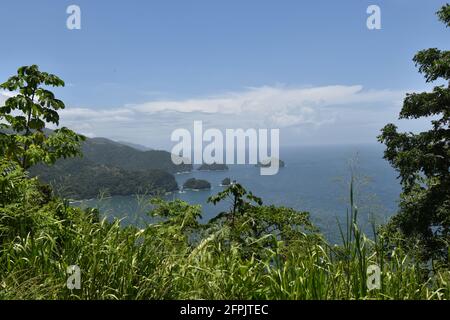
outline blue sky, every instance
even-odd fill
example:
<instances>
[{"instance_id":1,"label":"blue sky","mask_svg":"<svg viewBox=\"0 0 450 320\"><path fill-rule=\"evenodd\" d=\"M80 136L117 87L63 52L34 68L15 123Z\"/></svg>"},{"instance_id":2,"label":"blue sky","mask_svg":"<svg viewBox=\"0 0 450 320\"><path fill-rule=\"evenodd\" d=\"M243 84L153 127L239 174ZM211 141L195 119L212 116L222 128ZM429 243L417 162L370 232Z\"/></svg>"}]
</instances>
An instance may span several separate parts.
<instances>
[{"instance_id":1,"label":"blue sky","mask_svg":"<svg viewBox=\"0 0 450 320\"><path fill-rule=\"evenodd\" d=\"M15 0L1 3L0 27L2 31L0 57L0 80L6 79L21 65L38 64L41 69L58 75L66 81L66 88L55 90L68 106L62 116L62 123L90 136L104 136L115 139L132 141L154 147L167 148L170 144L170 132L177 127L191 128L193 120L202 120L212 127L281 127L282 144L362 143L373 142L378 131L385 123L395 121L404 92L428 89L410 59L418 50L430 47L448 49L449 32L433 15L445 2L432 0L420 1L403 0L375 1L351 0L345 1L253 0L115 1L47 0L29 1ZM66 8L73 3L81 7L82 30L66 29ZM367 8L371 3L381 7L382 30L366 29Z\"/></svg>"}]
</instances>

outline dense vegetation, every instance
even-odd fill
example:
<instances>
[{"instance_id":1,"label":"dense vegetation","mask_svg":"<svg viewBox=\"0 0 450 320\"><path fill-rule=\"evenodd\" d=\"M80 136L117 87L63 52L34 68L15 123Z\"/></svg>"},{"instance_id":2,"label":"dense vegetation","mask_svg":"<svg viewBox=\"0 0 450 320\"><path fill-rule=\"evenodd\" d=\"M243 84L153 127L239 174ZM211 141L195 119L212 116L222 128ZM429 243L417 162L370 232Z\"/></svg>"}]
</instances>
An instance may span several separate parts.
<instances>
[{"instance_id":1,"label":"dense vegetation","mask_svg":"<svg viewBox=\"0 0 450 320\"><path fill-rule=\"evenodd\" d=\"M37 65L20 67L16 74L0 85L0 89L2 89L18 93L6 101L4 106L0 106L0 149L0 154L4 157L19 164L22 168L27 169L37 163L53 164L59 158L65 158L80 155L80 143L86 139L65 127L55 130L52 135L47 135L44 131L46 124L59 125L59 115L57 111L65 108L64 103L55 97L53 93L45 88L64 86L64 82L55 75L40 71Z\"/></svg>"},{"instance_id":2,"label":"dense vegetation","mask_svg":"<svg viewBox=\"0 0 450 320\"><path fill-rule=\"evenodd\" d=\"M83 210L69 206L63 200L49 196L36 179L29 179L20 167L3 160L0 166L0 299L364 299L368 298L389 299L450 299L450 273L446 270L427 272L408 256L401 245L392 248L385 246L386 240L381 234L373 242L358 231L355 206L351 202L352 221L343 233L343 246L330 246L310 223L308 214L288 208L261 205L261 200L247 192L237 183L210 200L216 202L230 198L234 204L229 212L224 212L204 226L198 223L201 212L200 206L192 206L179 200L172 202L153 200L155 209L149 214L162 217L162 222L151 224L142 230L131 226L123 229L118 222L110 223L99 219L97 210ZM382 269L381 288L368 291L366 284L367 278L366 267L377 263ZM72 264L81 268L81 289L69 290L66 285L68 277L66 270Z\"/></svg>"},{"instance_id":3,"label":"dense vegetation","mask_svg":"<svg viewBox=\"0 0 450 320\"><path fill-rule=\"evenodd\" d=\"M96 197L100 194L118 195L151 194L169 192L179 189L172 173L191 170L193 165L174 165L171 160L170 152L156 150L140 151L131 147L103 138L86 138L81 147L82 157L58 160L51 166L40 164L34 166L29 169L30 175L38 177L42 182L50 184L58 195L74 199L84 199ZM51 136L53 132L47 131L47 135Z\"/></svg>"},{"instance_id":4,"label":"dense vegetation","mask_svg":"<svg viewBox=\"0 0 450 320\"><path fill-rule=\"evenodd\" d=\"M166 171L170 173L192 171L192 165L186 164L175 165L171 160L171 155L169 152L162 150L153 150L141 151L131 147L103 138L93 138L91 139L87 139L82 145L82 149L83 157L95 163L108 166L117 167L132 171L143 171L153 169L157 169Z\"/></svg>"},{"instance_id":5,"label":"dense vegetation","mask_svg":"<svg viewBox=\"0 0 450 320\"><path fill-rule=\"evenodd\" d=\"M434 47L417 53L413 60L429 84L438 81L446 83L435 87L432 92L427 92L407 94L400 115L400 119L415 119L425 117L431 117L431 130L418 133L399 133L395 124L389 124L384 127L378 139L386 144L385 157L399 173L403 189L400 205L400 212L395 216L387 227L400 232L403 236L409 240L409 247L414 249L422 260L432 259L440 263L449 264L450 224L450 51L442 51ZM438 13L438 18L450 28L450 5L446 5Z\"/></svg>"},{"instance_id":6,"label":"dense vegetation","mask_svg":"<svg viewBox=\"0 0 450 320\"><path fill-rule=\"evenodd\" d=\"M120 168L97 164L85 159L68 159L61 163L57 162L54 166L38 165L32 168L30 172L33 176L38 176L40 181L51 185L56 195L71 199L75 199L80 200L94 198L105 195L111 196L118 195L148 195L161 194L173 191L178 190L178 185L173 175L165 171L157 169L153 169L142 171L131 171Z\"/></svg>"},{"instance_id":7,"label":"dense vegetation","mask_svg":"<svg viewBox=\"0 0 450 320\"><path fill-rule=\"evenodd\" d=\"M207 189L211 189L211 185L208 181L200 179L191 178L187 180L186 180L182 187L185 189L200 190Z\"/></svg>"},{"instance_id":8,"label":"dense vegetation","mask_svg":"<svg viewBox=\"0 0 450 320\"><path fill-rule=\"evenodd\" d=\"M430 108L445 116L435 124L432 131L417 135L399 134L391 125L384 129L381 138L387 145L386 157L400 172L404 185L401 211L386 228L375 228L372 239L361 232L358 223L358 211L352 181L349 190L349 206L346 225L338 225L342 239L341 245L330 245L310 221L309 213L283 207L269 206L238 183L234 183L208 200L213 204L229 200L230 210L220 213L205 224L200 224L201 207L178 200L169 203L154 196L149 216L160 217L143 229L133 226L121 227L119 221L107 222L97 210L70 207L66 201L53 195L50 187L29 176L26 171L30 165L40 162L53 163L60 157L69 157L79 154L81 137L67 129L52 137L43 136L43 123L57 121L54 110L63 106L49 91L39 91L50 100L36 107L28 85L37 89L40 85L64 84L54 76L39 72L36 66L20 68L17 76L7 88L20 89L21 95L6 102L7 106L0 109L0 120L8 120L15 132L1 134L0 185L0 299L325 299L450 299L448 255L448 189L448 139L449 91L442 87L431 95L407 96L403 111L415 118ZM450 74L449 52L427 51L416 60L429 78ZM75 264L81 268L81 289L67 288L67 267ZM380 287L370 290L367 270L373 264L381 269ZM439 246L410 245L414 238L427 243L430 229ZM450 5L438 12L441 20L450 21ZM21 78L32 75L31 84Z\"/></svg>"}]
</instances>

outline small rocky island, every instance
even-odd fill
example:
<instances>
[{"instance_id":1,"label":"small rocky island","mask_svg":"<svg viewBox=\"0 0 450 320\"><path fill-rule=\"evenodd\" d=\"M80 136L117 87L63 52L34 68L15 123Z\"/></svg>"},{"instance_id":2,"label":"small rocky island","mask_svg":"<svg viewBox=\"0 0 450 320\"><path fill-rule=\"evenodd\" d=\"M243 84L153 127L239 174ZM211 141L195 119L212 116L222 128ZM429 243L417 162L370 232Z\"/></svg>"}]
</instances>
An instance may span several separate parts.
<instances>
[{"instance_id":1,"label":"small rocky island","mask_svg":"<svg viewBox=\"0 0 450 320\"><path fill-rule=\"evenodd\" d=\"M261 167L266 168L271 166L272 159L268 159L264 160L255 165L257 167ZM283 168L285 165L284 161L280 159L278 159L279 163L279 168ZM276 158L273 158L273 160L276 160Z\"/></svg>"},{"instance_id":2,"label":"small rocky island","mask_svg":"<svg viewBox=\"0 0 450 320\"><path fill-rule=\"evenodd\" d=\"M191 178L190 177L183 185L183 189L186 190L204 190L211 189L211 185L208 181L199 179Z\"/></svg>"},{"instance_id":3,"label":"small rocky island","mask_svg":"<svg viewBox=\"0 0 450 320\"><path fill-rule=\"evenodd\" d=\"M197 169L200 171L226 171L229 169L227 165L223 164L219 164L214 162L213 164L203 164Z\"/></svg>"},{"instance_id":4,"label":"small rocky island","mask_svg":"<svg viewBox=\"0 0 450 320\"><path fill-rule=\"evenodd\" d=\"M221 185L222 186L228 186L232 183L231 182L230 178L226 178L222 180Z\"/></svg>"}]
</instances>

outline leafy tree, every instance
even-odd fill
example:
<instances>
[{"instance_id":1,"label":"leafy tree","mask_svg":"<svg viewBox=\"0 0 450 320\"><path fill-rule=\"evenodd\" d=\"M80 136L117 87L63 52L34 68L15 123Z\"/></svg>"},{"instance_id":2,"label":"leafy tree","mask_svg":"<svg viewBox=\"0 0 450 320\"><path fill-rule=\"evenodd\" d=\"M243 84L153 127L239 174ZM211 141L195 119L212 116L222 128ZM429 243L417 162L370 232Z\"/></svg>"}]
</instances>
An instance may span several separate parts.
<instances>
[{"instance_id":1,"label":"leafy tree","mask_svg":"<svg viewBox=\"0 0 450 320\"><path fill-rule=\"evenodd\" d=\"M16 163L0 158L0 248L6 240L10 241L17 237L25 237L30 234L35 235L41 231L48 231L54 226L56 222L53 211L49 209L51 198L44 186L39 183L36 178L30 179L25 171Z\"/></svg>"},{"instance_id":2,"label":"leafy tree","mask_svg":"<svg viewBox=\"0 0 450 320\"><path fill-rule=\"evenodd\" d=\"M253 203L254 203L260 206L262 205L262 199L253 195L252 192L248 192L241 184L234 182L224 190L215 195L208 198L208 202L216 205L217 203L226 199L231 199L232 205L229 212L224 212L219 214L217 218L225 217L230 223L231 227L233 227L237 216L244 214L244 212L253 207Z\"/></svg>"},{"instance_id":3,"label":"leafy tree","mask_svg":"<svg viewBox=\"0 0 450 320\"><path fill-rule=\"evenodd\" d=\"M302 250L302 246L305 242L312 243L316 243L321 241L321 237L318 235L316 227L311 223L309 213L297 211L291 208L271 206L267 206L263 205L262 199L254 195L248 191L239 183L233 182L227 188L215 195L210 197L207 201L215 205L222 201L228 200L232 203L229 212L222 212L208 222L207 227L210 231L219 230L224 228L229 230L225 244L230 244L230 241L240 245L240 249L243 256L252 256L258 253L262 253L261 249L266 248L273 248L281 246L285 249L290 248L298 252Z\"/></svg>"},{"instance_id":4,"label":"leafy tree","mask_svg":"<svg viewBox=\"0 0 450 320\"><path fill-rule=\"evenodd\" d=\"M161 239L162 243L166 240L173 244L180 244L189 245L189 241L196 232L201 228L198 220L202 218L200 205L191 205L182 200L176 199L177 200L167 202L159 198L151 198L151 203L155 208L148 214L152 217L158 217L163 219L155 226L157 226L154 231L154 235L158 235L162 237Z\"/></svg>"},{"instance_id":5,"label":"leafy tree","mask_svg":"<svg viewBox=\"0 0 450 320\"><path fill-rule=\"evenodd\" d=\"M404 234L413 247L419 248L420 257L424 259L439 259L443 261L448 261L448 248L450 233L450 147L450 51L442 51L434 47L417 53L413 60L427 82L442 81L446 84L435 86L432 92L412 93L406 95L399 119L415 119L423 117L431 117L432 128L428 131L417 133L399 133L395 124L388 124L382 130L382 134L377 138L387 146L384 156L399 173L403 189L400 206L400 211L390 222L388 229ZM438 18L450 28L450 6L448 3L437 12Z\"/></svg>"},{"instance_id":6,"label":"leafy tree","mask_svg":"<svg viewBox=\"0 0 450 320\"><path fill-rule=\"evenodd\" d=\"M61 79L54 75L39 71L38 65L20 67L15 75L9 78L5 83L1 84L1 88L18 94L6 100L4 107L0 106L0 118L2 131L0 131L0 151L3 156L18 163L22 168L27 169L40 161L51 165L59 158L65 158L80 155L80 144L85 138L64 127L56 130L51 134L46 134L44 130L47 123L59 125L59 116L57 111L66 107L61 100L56 99L53 93L45 88L45 86L59 87L65 85Z\"/></svg>"}]
</instances>

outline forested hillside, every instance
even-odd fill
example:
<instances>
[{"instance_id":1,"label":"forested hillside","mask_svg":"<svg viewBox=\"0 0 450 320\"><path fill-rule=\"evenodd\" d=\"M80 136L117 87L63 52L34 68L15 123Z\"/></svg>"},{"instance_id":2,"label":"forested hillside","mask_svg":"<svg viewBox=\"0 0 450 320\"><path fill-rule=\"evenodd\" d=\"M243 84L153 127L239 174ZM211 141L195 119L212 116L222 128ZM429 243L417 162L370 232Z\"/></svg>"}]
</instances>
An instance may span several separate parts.
<instances>
[{"instance_id":1,"label":"forested hillside","mask_svg":"<svg viewBox=\"0 0 450 320\"><path fill-rule=\"evenodd\" d=\"M37 176L42 182L51 184L56 194L73 199L83 199L97 197L101 192L110 195L151 194L173 191L179 189L172 173L180 171L188 171L192 169L192 165L183 165L177 166L172 163L170 152L156 150L142 151L105 138L91 138L83 142L82 147L83 157L60 159L53 165L37 164L29 169L31 176Z\"/></svg>"},{"instance_id":2,"label":"forested hillside","mask_svg":"<svg viewBox=\"0 0 450 320\"><path fill-rule=\"evenodd\" d=\"M38 176L41 181L51 185L55 194L72 199L87 199L97 197L101 194L108 195L153 194L160 194L165 192L177 190L178 186L173 175L163 170L157 169L153 169L138 171L127 170L116 167L98 164L86 159L67 159L53 166L49 166L41 164L30 170L32 174Z\"/></svg>"},{"instance_id":3,"label":"forested hillside","mask_svg":"<svg viewBox=\"0 0 450 320\"><path fill-rule=\"evenodd\" d=\"M177 165L173 164L170 153L162 150L157 150L141 151L126 145L103 138L93 138L91 139L86 139L82 146L83 157L95 163L109 166L118 167L128 170L139 170L160 169L172 173L184 171L188 171L192 169L192 165Z\"/></svg>"}]
</instances>

